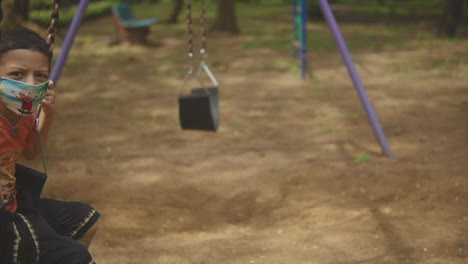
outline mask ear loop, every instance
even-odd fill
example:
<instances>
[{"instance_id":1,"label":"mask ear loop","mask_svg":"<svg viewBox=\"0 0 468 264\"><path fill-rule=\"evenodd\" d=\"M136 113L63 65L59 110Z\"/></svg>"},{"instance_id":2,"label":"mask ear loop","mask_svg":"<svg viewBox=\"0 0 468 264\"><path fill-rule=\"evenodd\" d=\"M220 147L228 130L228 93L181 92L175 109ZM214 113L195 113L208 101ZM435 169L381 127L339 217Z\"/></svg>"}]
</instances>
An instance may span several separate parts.
<instances>
[{"instance_id":1,"label":"mask ear loop","mask_svg":"<svg viewBox=\"0 0 468 264\"><path fill-rule=\"evenodd\" d=\"M60 6L58 0L52 0L52 10L50 14L50 22L49 26L47 30L48 35L47 38L47 43L49 47L51 55L53 56L54 47L56 34L57 34L57 30L59 17L59 10ZM35 131L37 135L40 151L42 161L44 170L44 174L47 175L47 172L43 146L38 128L39 124L39 119L41 111L41 106L39 105L35 115ZM49 82L50 84L50 79Z\"/></svg>"},{"instance_id":2,"label":"mask ear loop","mask_svg":"<svg viewBox=\"0 0 468 264\"><path fill-rule=\"evenodd\" d=\"M0 215L2 211L3 212L5 209L6 204L4 202L3 197L3 193L1 187L0 190Z\"/></svg>"},{"instance_id":3,"label":"mask ear loop","mask_svg":"<svg viewBox=\"0 0 468 264\"><path fill-rule=\"evenodd\" d=\"M47 177L47 170L46 165L45 158L42 141L40 135L38 128L39 124L39 115L38 115L35 120L35 131L36 135L37 135L40 152L42 162L44 170L44 173Z\"/></svg>"},{"instance_id":4,"label":"mask ear loop","mask_svg":"<svg viewBox=\"0 0 468 264\"><path fill-rule=\"evenodd\" d=\"M0 212L4 211L6 204L4 202L3 197L3 193L1 187L0 188ZM3 0L0 0L0 23L2 22L3 18L3 8L2 4ZM1 31L0 30L0 40L2 36Z\"/></svg>"},{"instance_id":5,"label":"mask ear loop","mask_svg":"<svg viewBox=\"0 0 468 264\"><path fill-rule=\"evenodd\" d=\"M0 212L3 211L4 211L6 204L4 202L3 197L3 193L1 187L0 188ZM3 0L0 0L0 24L3 19L3 11L2 4ZM0 39L2 35L1 32L0 30L0 32Z\"/></svg>"}]
</instances>

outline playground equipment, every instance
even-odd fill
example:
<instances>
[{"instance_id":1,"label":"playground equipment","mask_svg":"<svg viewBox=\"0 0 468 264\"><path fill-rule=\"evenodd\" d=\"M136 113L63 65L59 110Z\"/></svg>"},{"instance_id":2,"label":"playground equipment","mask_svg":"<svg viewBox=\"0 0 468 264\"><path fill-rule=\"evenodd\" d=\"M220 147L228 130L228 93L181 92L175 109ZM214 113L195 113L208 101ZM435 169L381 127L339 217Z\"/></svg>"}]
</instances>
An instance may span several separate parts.
<instances>
[{"instance_id":1,"label":"playground equipment","mask_svg":"<svg viewBox=\"0 0 468 264\"><path fill-rule=\"evenodd\" d=\"M81 22L88 6L89 0L80 0L77 10L71 23L69 27L65 38L62 45L60 54L58 56L51 73L51 79L54 83L56 87L61 74L61 72L65 64L72 46L76 35L81 24Z\"/></svg>"},{"instance_id":2,"label":"playground equipment","mask_svg":"<svg viewBox=\"0 0 468 264\"><path fill-rule=\"evenodd\" d=\"M332 11L329 4L328 0L318 0L320 8L332 33L348 72L360 99L362 105L365 110L374 133L384 153L388 158L393 159L393 155L387 141L384 133L381 127L377 116L368 97L365 89L353 62L350 54ZM307 0L294 0L293 18L294 26L294 33L295 55L297 56L300 49L301 61L301 74L303 79L305 79L307 68L307 31L306 27L307 5Z\"/></svg>"},{"instance_id":3,"label":"playground equipment","mask_svg":"<svg viewBox=\"0 0 468 264\"><path fill-rule=\"evenodd\" d=\"M179 91L178 101L179 107L179 118L182 129L204 130L209 131L217 131L219 124L219 112L218 81L206 63L207 54L206 43L207 45L206 30L206 10L205 0L201 0L201 16L200 20L201 28L201 43L200 52L201 60L196 71L194 71L193 60L194 59L193 46L192 17L192 0L187 0L187 21L188 43L189 70L185 76L184 81ZM200 76L202 72L206 73L209 79L212 83L212 86L205 86ZM183 94L183 90L188 84L190 87L190 94ZM199 83L202 87L193 87L195 82Z\"/></svg>"},{"instance_id":4,"label":"playground equipment","mask_svg":"<svg viewBox=\"0 0 468 264\"><path fill-rule=\"evenodd\" d=\"M112 16L114 24L117 30L117 41L120 42L126 40L133 43L145 43L149 34L150 27L158 22L157 18L138 19L134 17L132 9L130 3L121 3L113 5L112 10Z\"/></svg>"},{"instance_id":5,"label":"playground equipment","mask_svg":"<svg viewBox=\"0 0 468 264\"><path fill-rule=\"evenodd\" d=\"M362 105L366 112L368 119L372 126L374 134L379 142L383 152L388 158L392 159L394 158L384 133L381 127L377 116L367 95L366 91L353 62L350 54L340 30L329 4L327 0L319 0L319 5L333 36L343 60L347 68L349 76L352 80L360 99Z\"/></svg>"},{"instance_id":6,"label":"playground equipment","mask_svg":"<svg viewBox=\"0 0 468 264\"><path fill-rule=\"evenodd\" d=\"M301 75L302 79L306 79L307 69L307 0L294 0L293 5L293 13L294 35L293 47L294 49L294 57L300 57L301 61Z\"/></svg>"}]
</instances>

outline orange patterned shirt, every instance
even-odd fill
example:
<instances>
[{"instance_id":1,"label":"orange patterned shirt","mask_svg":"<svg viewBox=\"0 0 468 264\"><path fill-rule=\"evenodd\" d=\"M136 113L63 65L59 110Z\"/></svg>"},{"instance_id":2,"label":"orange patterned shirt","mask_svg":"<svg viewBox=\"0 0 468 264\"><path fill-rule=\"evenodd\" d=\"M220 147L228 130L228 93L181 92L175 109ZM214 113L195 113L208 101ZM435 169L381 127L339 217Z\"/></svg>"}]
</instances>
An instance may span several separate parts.
<instances>
[{"instance_id":1,"label":"orange patterned shirt","mask_svg":"<svg viewBox=\"0 0 468 264\"><path fill-rule=\"evenodd\" d=\"M16 135L12 136L12 129L4 119L0 117L0 185L3 201L7 204L11 203L16 197L16 187L15 166L16 162L20 159L25 148L32 144L34 136L33 130L35 123L35 116L22 116L19 122Z\"/></svg>"}]
</instances>

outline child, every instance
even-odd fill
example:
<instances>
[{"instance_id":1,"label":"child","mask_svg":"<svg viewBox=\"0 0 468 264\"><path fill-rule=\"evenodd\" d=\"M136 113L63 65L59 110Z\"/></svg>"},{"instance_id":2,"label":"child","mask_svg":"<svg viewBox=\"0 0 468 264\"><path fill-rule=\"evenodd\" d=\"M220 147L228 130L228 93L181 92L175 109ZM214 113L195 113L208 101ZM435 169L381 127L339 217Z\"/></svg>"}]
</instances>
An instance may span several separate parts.
<instances>
[{"instance_id":1,"label":"child","mask_svg":"<svg viewBox=\"0 0 468 264\"><path fill-rule=\"evenodd\" d=\"M37 208L21 208L21 196L17 196L17 189L15 173L15 166L22 156L32 160L41 150L41 145L46 141L49 129L56 113L54 84L49 79L50 67L52 56L47 43L36 33L24 27L0 32L0 170L0 263L5 264L15 263L66 264L84 264L94 263L87 249L96 230L100 214L84 203L56 201L49 199L40 199ZM35 116L31 113L39 103L42 110L36 125ZM31 99L26 102L16 95L20 93Z\"/></svg>"}]
</instances>

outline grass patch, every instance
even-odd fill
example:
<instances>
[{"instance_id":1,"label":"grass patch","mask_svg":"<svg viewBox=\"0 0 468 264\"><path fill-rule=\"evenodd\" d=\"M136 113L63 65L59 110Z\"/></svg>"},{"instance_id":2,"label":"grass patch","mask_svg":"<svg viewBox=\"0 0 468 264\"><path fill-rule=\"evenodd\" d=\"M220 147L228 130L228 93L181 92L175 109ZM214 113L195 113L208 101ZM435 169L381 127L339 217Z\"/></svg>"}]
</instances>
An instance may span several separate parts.
<instances>
[{"instance_id":1,"label":"grass patch","mask_svg":"<svg viewBox=\"0 0 468 264\"><path fill-rule=\"evenodd\" d=\"M288 10L288 5L270 4L255 5L249 4L245 4L241 3L236 5L236 12L243 18L262 18L262 19L281 16L287 16L292 15L292 11L293 9L291 4ZM274 20L272 18L271 23L274 23Z\"/></svg>"},{"instance_id":2,"label":"grass patch","mask_svg":"<svg viewBox=\"0 0 468 264\"><path fill-rule=\"evenodd\" d=\"M234 124L234 132L238 133L242 133L245 132L245 126L242 122L238 121Z\"/></svg>"},{"instance_id":3,"label":"grass patch","mask_svg":"<svg viewBox=\"0 0 468 264\"><path fill-rule=\"evenodd\" d=\"M84 19L89 19L103 16L111 14L111 10L112 6L117 1L113 0L108 0L106 1L90 3L86 10ZM50 23L50 9L41 9L39 10L32 10L30 13L30 20L31 20L43 26L48 26ZM61 10L60 9L59 21L59 25L69 25L72 21L74 17L77 10L77 6Z\"/></svg>"},{"instance_id":4,"label":"grass patch","mask_svg":"<svg viewBox=\"0 0 468 264\"><path fill-rule=\"evenodd\" d=\"M337 0L336 3L352 8L352 13L375 16L405 17L421 17L438 16L441 14L442 6L442 2L439 0L420 0L404 1L386 0L384 5L380 4L375 0Z\"/></svg>"},{"instance_id":5,"label":"grass patch","mask_svg":"<svg viewBox=\"0 0 468 264\"><path fill-rule=\"evenodd\" d=\"M370 159L368 155L365 153L361 153L361 155L360 153L356 159L355 159L354 163L357 164L362 164L366 162Z\"/></svg>"},{"instance_id":6,"label":"grass patch","mask_svg":"<svg viewBox=\"0 0 468 264\"><path fill-rule=\"evenodd\" d=\"M274 38L276 39L270 39L262 41L257 39L257 40L245 42L243 46L246 49L253 49L266 48L276 50L286 49L284 50L290 49L292 50L291 44L291 40L288 38L282 39L278 39Z\"/></svg>"},{"instance_id":7,"label":"grass patch","mask_svg":"<svg viewBox=\"0 0 468 264\"><path fill-rule=\"evenodd\" d=\"M310 50L327 51L331 50L335 50L336 48L335 42L331 35L327 34L312 32L307 37L308 49Z\"/></svg>"}]
</instances>

